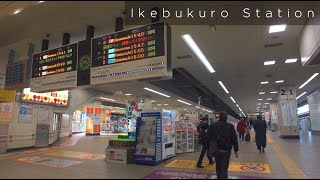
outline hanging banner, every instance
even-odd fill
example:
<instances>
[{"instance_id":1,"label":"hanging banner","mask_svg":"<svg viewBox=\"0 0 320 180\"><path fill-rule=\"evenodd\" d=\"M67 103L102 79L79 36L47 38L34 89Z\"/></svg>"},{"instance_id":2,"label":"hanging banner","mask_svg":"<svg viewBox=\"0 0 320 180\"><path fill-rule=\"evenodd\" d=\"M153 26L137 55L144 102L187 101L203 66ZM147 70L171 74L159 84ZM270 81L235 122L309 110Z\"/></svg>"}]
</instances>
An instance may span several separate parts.
<instances>
[{"instance_id":1,"label":"hanging banner","mask_svg":"<svg viewBox=\"0 0 320 180\"><path fill-rule=\"evenodd\" d=\"M49 108L46 106L39 106L38 113L38 124L43 123L49 123Z\"/></svg>"},{"instance_id":2,"label":"hanging banner","mask_svg":"<svg viewBox=\"0 0 320 180\"><path fill-rule=\"evenodd\" d=\"M12 114L13 110L13 103L0 103L0 122L11 122L12 120L13 112Z\"/></svg>"},{"instance_id":3,"label":"hanging banner","mask_svg":"<svg viewBox=\"0 0 320 180\"><path fill-rule=\"evenodd\" d=\"M0 88L0 102L13 102L15 101L16 91L14 90L9 90L2 88Z\"/></svg>"},{"instance_id":4,"label":"hanging banner","mask_svg":"<svg viewBox=\"0 0 320 180\"><path fill-rule=\"evenodd\" d=\"M126 117L129 118L134 118L138 117L138 100L136 100L130 99L132 100L127 100L126 103Z\"/></svg>"},{"instance_id":5,"label":"hanging banner","mask_svg":"<svg viewBox=\"0 0 320 180\"><path fill-rule=\"evenodd\" d=\"M19 115L19 123L32 123L32 122L33 106L31 105L22 105L20 106Z\"/></svg>"}]
</instances>

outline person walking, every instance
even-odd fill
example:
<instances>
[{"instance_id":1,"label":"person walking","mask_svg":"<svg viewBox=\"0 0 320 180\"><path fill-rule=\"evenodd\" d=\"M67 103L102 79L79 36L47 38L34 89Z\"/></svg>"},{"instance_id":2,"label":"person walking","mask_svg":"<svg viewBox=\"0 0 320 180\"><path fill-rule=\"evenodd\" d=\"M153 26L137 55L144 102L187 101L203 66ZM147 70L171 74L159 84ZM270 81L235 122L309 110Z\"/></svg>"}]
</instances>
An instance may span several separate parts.
<instances>
[{"instance_id":1,"label":"person walking","mask_svg":"<svg viewBox=\"0 0 320 180\"><path fill-rule=\"evenodd\" d=\"M267 125L265 120L262 120L262 116L258 114L256 122L254 124L255 136L257 149L258 149L261 155L262 152L265 153L266 141L266 137Z\"/></svg>"},{"instance_id":2,"label":"person walking","mask_svg":"<svg viewBox=\"0 0 320 180\"><path fill-rule=\"evenodd\" d=\"M240 122L237 124L237 130L239 134L239 137L240 141L244 141L245 139L245 131L247 127L247 125L245 121L243 121L245 120L241 118Z\"/></svg>"},{"instance_id":3,"label":"person walking","mask_svg":"<svg viewBox=\"0 0 320 180\"><path fill-rule=\"evenodd\" d=\"M196 167L199 168L205 168L202 166L202 162L205 155L207 151L208 147L206 144L207 142L207 130L209 127L208 123L208 119L207 118L203 118L201 123L199 124L197 128L199 136L199 142L202 146L202 148ZM212 158L208 156L207 156L209 160L209 164L212 165L214 162Z\"/></svg>"},{"instance_id":4,"label":"person walking","mask_svg":"<svg viewBox=\"0 0 320 180\"><path fill-rule=\"evenodd\" d=\"M221 112L220 115L220 119L219 121L212 124L210 126L208 130L208 134L207 145L210 145L211 141L212 141L216 142L217 146L217 150L215 154L216 171L218 180L219 179L228 179L228 170L230 159L232 147L234 148L235 157L238 158L238 153L239 149L237 135L235 129L235 127L231 124L227 122L227 113L225 112Z\"/></svg>"}]
</instances>

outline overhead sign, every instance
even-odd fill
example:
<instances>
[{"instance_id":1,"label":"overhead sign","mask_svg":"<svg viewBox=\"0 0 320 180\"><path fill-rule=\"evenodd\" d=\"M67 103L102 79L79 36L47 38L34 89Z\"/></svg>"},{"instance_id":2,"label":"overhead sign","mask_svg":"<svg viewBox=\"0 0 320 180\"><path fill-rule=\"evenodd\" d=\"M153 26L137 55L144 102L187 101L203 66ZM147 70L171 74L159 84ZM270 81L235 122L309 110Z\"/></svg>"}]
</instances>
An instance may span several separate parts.
<instances>
[{"instance_id":1,"label":"overhead sign","mask_svg":"<svg viewBox=\"0 0 320 180\"><path fill-rule=\"evenodd\" d=\"M15 62L11 64L7 64L6 71L6 77L5 88L9 89L13 89L24 88L26 85L26 71L27 61L18 61L20 62Z\"/></svg>"},{"instance_id":2,"label":"overhead sign","mask_svg":"<svg viewBox=\"0 0 320 180\"><path fill-rule=\"evenodd\" d=\"M14 90L7 90L9 89L0 88L0 102L13 102L15 101L16 91Z\"/></svg>"},{"instance_id":3,"label":"overhead sign","mask_svg":"<svg viewBox=\"0 0 320 180\"><path fill-rule=\"evenodd\" d=\"M69 92L68 90L52 92L40 93L31 92L30 89L31 88L24 88L22 94L21 92L22 101L25 102L37 103L44 104L59 106L63 106L65 107L69 105Z\"/></svg>"},{"instance_id":4,"label":"overhead sign","mask_svg":"<svg viewBox=\"0 0 320 180\"><path fill-rule=\"evenodd\" d=\"M92 57L91 80L91 84L97 84L133 80L142 79L172 77L171 56L170 46L171 44L171 34L170 27L164 23L160 22L149 25L122 31L92 39Z\"/></svg>"},{"instance_id":5,"label":"overhead sign","mask_svg":"<svg viewBox=\"0 0 320 180\"><path fill-rule=\"evenodd\" d=\"M79 44L75 43L58 48L46 51L33 55L32 69L31 90L34 92L43 92L73 88L77 86L77 55L78 57L77 50Z\"/></svg>"},{"instance_id":6,"label":"overhead sign","mask_svg":"<svg viewBox=\"0 0 320 180\"><path fill-rule=\"evenodd\" d=\"M288 86L289 87L283 86L285 87L280 87L279 95L280 99L296 99L296 93L295 88L293 85L292 87Z\"/></svg>"}]
</instances>

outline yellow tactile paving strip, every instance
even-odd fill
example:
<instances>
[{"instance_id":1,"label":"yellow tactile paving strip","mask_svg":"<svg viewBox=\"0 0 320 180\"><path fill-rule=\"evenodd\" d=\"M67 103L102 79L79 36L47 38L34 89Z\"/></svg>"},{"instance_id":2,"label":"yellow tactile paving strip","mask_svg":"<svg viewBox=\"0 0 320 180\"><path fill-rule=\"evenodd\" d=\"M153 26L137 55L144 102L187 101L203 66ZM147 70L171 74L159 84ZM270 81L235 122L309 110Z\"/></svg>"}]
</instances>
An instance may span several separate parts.
<instances>
[{"instance_id":1,"label":"yellow tactile paving strip","mask_svg":"<svg viewBox=\"0 0 320 180\"><path fill-rule=\"evenodd\" d=\"M285 152L281 147L281 146L276 143L275 144L273 140L267 133L267 141L272 147L278 156L280 158L281 162L285 168L290 178L295 179L308 179L308 178L303 172L295 163Z\"/></svg>"}]
</instances>

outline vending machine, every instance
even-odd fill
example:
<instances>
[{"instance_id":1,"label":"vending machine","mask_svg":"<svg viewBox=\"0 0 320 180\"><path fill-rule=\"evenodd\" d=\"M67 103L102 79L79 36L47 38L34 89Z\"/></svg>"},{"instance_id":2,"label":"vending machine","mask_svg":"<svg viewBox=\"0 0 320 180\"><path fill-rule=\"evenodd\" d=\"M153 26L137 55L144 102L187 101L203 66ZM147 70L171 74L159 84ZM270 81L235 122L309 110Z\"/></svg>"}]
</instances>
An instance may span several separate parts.
<instances>
[{"instance_id":1,"label":"vending machine","mask_svg":"<svg viewBox=\"0 0 320 180\"><path fill-rule=\"evenodd\" d=\"M175 122L174 124L175 118L175 112L176 111L163 109L162 112L162 160L175 156L176 152L175 143Z\"/></svg>"}]
</instances>

